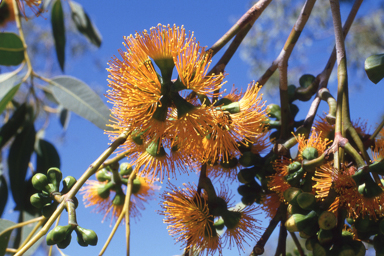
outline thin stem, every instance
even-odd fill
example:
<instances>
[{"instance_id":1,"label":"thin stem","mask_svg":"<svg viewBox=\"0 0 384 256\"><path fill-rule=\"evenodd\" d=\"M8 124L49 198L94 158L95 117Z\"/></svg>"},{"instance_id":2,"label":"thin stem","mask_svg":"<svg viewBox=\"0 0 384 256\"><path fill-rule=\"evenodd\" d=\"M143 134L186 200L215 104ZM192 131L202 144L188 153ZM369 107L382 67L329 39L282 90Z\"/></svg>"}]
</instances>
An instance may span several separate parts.
<instances>
[{"instance_id":1,"label":"thin stem","mask_svg":"<svg viewBox=\"0 0 384 256\"><path fill-rule=\"evenodd\" d=\"M99 254L99 256L103 255L105 251L110 243L118 227L125 216L125 211L126 211L125 207L124 207L121 213L112 230L106 242L101 250Z\"/></svg>"},{"instance_id":2,"label":"thin stem","mask_svg":"<svg viewBox=\"0 0 384 256\"><path fill-rule=\"evenodd\" d=\"M17 249L11 248L6 248L6 252L9 253L16 253L17 251Z\"/></svg>"},{"instance_id":3,"label":"thin stem","mask_svg":"<svg viewBox=\"0 0 384 256\"><path fill-rule=\"evenodd\" d=\"M224 35L208 50L212 50L212 56L214 55L232 39L242 28L249 24L253 24L269 4L272 0L260 0L252 6Z\"/></svg>"},{"instance_id":4,"label":"thin stem","mask_svg":"<svg viewBox=\"0 0 384 256\"><path fill-rule=\"evenodd\" d=\"M125 211L125 215L126 231L126 255L129 256L130 252L129 247L130 249L130 210L129 212L130 201L132 193L132 187L133 181L136 175L136 173L139 168L138 169L136 166L135 171L132 172L128 180L127 187L127 193L125 199L124 207Z\"/></svg>"},{"instance_id":5,"label":"thin stem","mask_svg":"<svg viewBox=\"0 0 384 256\"><path fill-rule=\"evenodd\" d=\"M289 232L293 240L300 255L301 256L305 256L305 254L301 245L295 233L293 232Z\"/></svg>"},{"instance_id":6,"label":"thin stem","mask_svg":"<svg viewBox=\"0 0 384 256\"><path fill-rule=\"evenodd\" d=\"M198 185L197 190L197 192L200 196L201 192L202 187L199 185L202 184L202 180L206 178L207 177L206 172L207 168L207 164L206 163L201 166L201 170L200 172Z\"/></svg>"},{"instance_id":7,"label":"thin stem","mask_svg":"<svg viewBox=\"0 0 384 256\"><path fill-rule=\"evenodd\" d=\"M380 132L384 125L384 118L381 123L379 125L375 130L373 134L370 136L369 140L374 140L375 138Z\"/></svg>"},{"instance_id":8,"label":"thin stem","mask_svg":"<svg viewBox=\"0 0 384 256\"><path fill-rule=\"evenodd\" d=\"M27 237L19 247L22 247L30 240L33 235L44 222L45 222L46 218L45 216L41 216L44 217L43 219L39 221L32 230Z\"/></svg>"},{"instance_id":9,"label":"thin stem","mask_svg":"<svg viewBox=\"0 0 384 256\"><path fill-rule=\"evenodd\" d=\"M95 173L106 159L115 151L117 147L124 143L128 136L129 136L129 132L126 130L118 136L114 142L93 162L85 172L78 180L75 184L67 194L63 196L67 200L63 200L61 204L57 208L40 231L24 246L14 255L17 256L21 256L35 243L43 236L47 233L49 229L57 218L65 208L65 201L73 198L80 189L85 182Z\"/></svg>"},{"instance_id":10,"label":"thin stem","mask_svg":"<svg viewBox=\"0 0 384 256\"><path fill-rule=\"evenodd\" d=\"M280 224L280 228L278 241L278 245L276 251L275 256L281 256L279 255L286 256L286 246L287 230L284 224L285 224L286 220L286 215L287 214L283 215ZM285 210L286 212L286 207Z\"/></svg>"},{"instance_id":11,"label":"thin stem","mask_svg":"<svg viewBox=\"0 0 384 256\"><path fill-rule=\"evenodd\" d=\"M35 218L28 221L22 222L10 227L6 229L1 232L0 231L0 236L4 235L5 233L14 229L22 227L29 224L37 222L43 220L45 220L45 217L44 216L40 216L40 217Z\"/></svg>"}]
</instances>

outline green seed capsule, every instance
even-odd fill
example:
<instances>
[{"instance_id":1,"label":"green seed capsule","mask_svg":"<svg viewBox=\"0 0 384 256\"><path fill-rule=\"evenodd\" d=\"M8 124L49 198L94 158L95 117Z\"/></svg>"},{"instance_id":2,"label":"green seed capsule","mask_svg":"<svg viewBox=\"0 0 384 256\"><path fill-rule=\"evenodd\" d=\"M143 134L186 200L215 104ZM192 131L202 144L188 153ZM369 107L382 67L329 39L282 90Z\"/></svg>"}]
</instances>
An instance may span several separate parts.
<instances>
[{"instance_id":1,"label":"green seed capsule","mask_svg":"<svg viewBox=\"0 0 384 256\"><path fill-rule=\"evenodd\" d=\"M220 218L215 222L214 223L213 227L214 226L216 230L223 230L225 225L224 222L225 221L221 218Z\"/></svg>"},{"instance_id":2,"label":"green seed capsule","mask_svg":"<svg viewBox=\"0 0 384 256\"><path fill-rule=\"evenodd\" d=\"M289 173L293 173L301 169L301 165L302 166L300 162L295 161L288 165L288 171Z\"/></svg>"},{"instance_id":3,"label":"green seed capsule","mask_svg":"<svg viewBox=\"0 0 384 256\"><path fill-rule=\"evenodd\" d=\"M130 175L132 171L133 170L132 165L128 164L130 163L125 162L123 163L121 163L119 168L119 172L121 176L123 176Z\"/></svg>"},{"instance_id":4,"label":"green seed capsule","mask_svg":"<svg viewBox=\"0 0 384 256\"><path fill-rule=\"evenodd\" d=\"M303 158L307 160L311 160L314 159L318 157L318 152L316 148L310 147L308 147L304 149L302 153Z\"/></svg>"},{"instance_id":5,"label":"green seed capsule","mask_svg":"<svg viewBox=\"0 0 384 256\"><path fill-rule=\"evenodd\" d=\"M110 194L110 190L111 190L113 186L114 188L114 183L110 182L106 184L100 184L97 189L97 193L100 197L104 199L108 198Z\"/></svg>"},{"instance_id":6,"label":"green seed capsule","mask_svg":"<svg viewBox=\"0 0 384 256\"><path fill-rule=\"evenodd\" d=\"M294 214L286 221L285 225L288 231L293 232L301 231L305 228L311 226L315 226L318 217L315 211L312 211L306 215L298 214Z\"/></svg>"},{"instance_id":7,"label":"green seed capsule","mask_svg":"<svg viewBox=\"0 0 384 256\"><path fill-rule=\"evenodd\" d=\"M72 231L72 227L71 225L68 225L64 226L57 226L53 229L51 230L47 236L47 243L48 245L53 245L48 243L50 243L56 244L62 241L66 238L67 234L71 232Z\"/></svg>"},{"instance_id":8,"label":"green seed capsule","mask_svg":"<svg viewBox=\"0 0 384 256\"><path fill-rule=\"evenodd\" d=\"M307 192L303 192L297 196L297 202L300 207L305 210L314 210L314 208L316 204L316 199L314 194Z\"/></svg>"},{"instance_id":9,"label":"green seed capsule","mask_svg":"<svg viewBox=\"0 0 384 256\"><path fill-rule=\"evenodd\" d=\"M61 192L63 194L67 193L73 186L77 181L74 177L70 176L68 176L64 178L62 182L63 186L63 188Z\"/></svg>"},{"instance_id":10,"label":"green seed capsule","mask_svg":"<svg viewBox=\"0 0 384 256\"><path fill-rule=\"evenodd\" d=\"M77 226L76 229L80 234L81 232L82 237L82 241L86 243L87 245L91 245L93 246L97 245L98 239L97 235L93 230L82 228L79 226Z\"/></svg>"},{"instance_id":11,"label":"green seed capsule","mask_svg":"<svg viewBox=\"0 0 384 256\"><path fill-rule=\"evenodd\" d=\"M317 235L319 243L323 245L330 244L332 242L333 236L333 232L330 230L328 230L320 229Z\"/></svg>"},{"instance_id":12,"label":"green seed capsule","mask_svg":"<svg viewBox=\"0 0 384 256\"><path fill-rule=\"evenodd\" d=\"M44 190L45 188L48 184L48 179L46 175L39 173L38 173L34 175L32 179L32 184L34 188L40 191Z\"/></svg>"},{"instance_id":13,"label":"green seed capsule","mask_svg":"<svg viewBox=\"0 0 384 256\"><path fill-rule=\"evenodd\" d=\"M30 197L30 201L33 206L39 209L43 207L46 204L51 202L51 200L48 196L43 194L44 193L35 193Z\"/></svg>"},{"instance_id":14,"label":"green seed capsule","mask_svg":"<svg viewBox=\"0 0 384 256\"><path fill-rule=\"evenodd\" d=\"M62 172L57 168L51 168L47 171L47 175L48 181L52 184L53 184L55 191L59 191L60 182L62 179Z\"/></svg>"},{"instance_id":15,"label":"green seed capsule","mask_svg":"<svg viewBox=\"0 0 384 256\"><path fill-rule=\"evenodd\" d=\"M298 205L297 202L297 196L304 192L301 189L293 187L291 187L284 191L283 195L285 200L290 204L294 205Z\"/></svg>"},{"instance_id":16,"label":"green seed capsule","mask_svg":"<svg viewBox=\"0 0 384 256\"><path fill-rule=\"evenodd\" d=\"M72 236L71 237L71 233L68 233L64 240L61 241L57 243L58 248L63 249L64 249L70 244Z\"/></svg>"},{"instance_id":17,"label":"green seed capsule","mask_svg":"<svg viewBox=\"0 0 384 256\"><path fill-rule=\"evenodd\" d=\"M318 219L318 223L320 228L326 230L330 230L337 226L337 217L331 212L327 211L323 211L320 215Z\"/></svg>"}]
</instances>

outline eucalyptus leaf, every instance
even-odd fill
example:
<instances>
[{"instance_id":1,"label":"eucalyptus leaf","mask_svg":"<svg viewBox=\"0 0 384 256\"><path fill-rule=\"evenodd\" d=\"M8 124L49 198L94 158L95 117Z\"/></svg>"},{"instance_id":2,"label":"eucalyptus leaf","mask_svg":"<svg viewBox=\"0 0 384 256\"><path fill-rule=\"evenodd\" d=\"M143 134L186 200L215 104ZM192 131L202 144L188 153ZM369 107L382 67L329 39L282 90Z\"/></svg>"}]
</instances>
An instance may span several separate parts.
<instances>
[{"instance_id":1,"label":"eucalyptus leaf","mask_svg":"<svg viewBox=\"0 0 384 256\"><path fill-rule=\"evenodd\" d=\"M19 65L24 59L24 49L23 44L19 36L14 33L5 32L1 32L3 33L0 33L0 65L4 65L9 66Z\"/></svg>"},{"instance_id":2,"label":"eucalyptus leaf","mask_svg":"<svg viewBox=\"0 0 384 256\"><path fill-rule=\"evenodd\" d=\"M5 254L5 253L11 234L12 230L9 231L4 233L2 232L4 231L8 228L13 226L17 224L13 222L5 219L0 219L0 256L6 255Z\"/></svg>"},{"instance_id":3,"label":"eucalyptus leaf","mask_svg":"<svg viewBox=\"0 0 384 256\"><path fill-rule=\"evenodd\" d=\"M69 4L70 4L72 20L73 20L79 32L81 33L88 38L90 42L98 47L100 47L102 40L101 36L97 28L96 27L92 22L87 14L79 3L70 0Z\"/></svg>"},{"instance_id":4,"label":"eucalyptus leaf","mask_svg":"<svg viewBox=\"0 0 384 256\"><path fill-rule=\"evenodd\" d=\"M35 222L22 227L21 230L21 240L22 242L25 241L28 236L33 229L38 223L39 222ZM33 255L45 238L44 237L44 236L41 238L28 249L23 255L24 256L28 256ZM22 212L23 222L28 221L38 217L40 216L37 214L31 214L25 211ZM40 228L36 231L38 232L40 229Z\"/></svg>"},{"instance_id":5,"label":"eucalyptus leaf","mask_svg":"<svg viewBox=\"0 0 384 256\"><path fill-rule=\"evenodd\" d=\"M0 217L1 217L7 202L8 198L8 188L6 180L4 176L5 175L0 174L0 209Z\"/></svg>"},{"instance_id":6,"label":"eucalyptus leaf","mask_svg":"<svg viewBox=\"0 0 384 256\"><path fill-rule=\"evenodd\" d=\"M45 174L49 168L54 167L60 168L61 164L60 159L60 157L54 145L47 141L42 139L39 139L36 144L36 146L35 151L37 155L36 162L36 172L39 173L43 173Z\"/></svg>"},{"instance_id":7,"label":"eucalyptus leaf","mask_svg":"<svg viewBox=\"0 0 384 256\"><path fill-rule=\"evenodd\" d=\"M61 109L59 113L59 119L60 123L62 126L64 130L66 130L68 126L70 118L70 112L69 110L65 108L61 108Z\"/></svg>"},{"instance_id":8,"label":"eucalyptus leaf","mask_svg":"<svg viewBox=\"0 0 384 256\"><path fill-rule=\"evenodd\" d=\"M19 89L21 84L19 84L17 85L12 87L0 100L0 114L5 110L6 106L7 105L9 101L11 101Z\"/></svg>"},{"instance_id":9,"label":"eucalyptus leaf","mask_svg":"<svg viewBox=\"0 0 384 256\"><path fill-rule=\"evenodd\" d=\"M65 34L64 15L62 7L61 0L55 0L51 12L51 19L52 31L54 39L56 52L59 64L62 71L64 71L65 55L65 49L66 39Z\"/></svg>"},{"instance_id":10,"label":"eucalyptus leaf","mask_svg":"<svg viewBox=\"0 0 384 256\"><path fill-rule=\"evenodd\" d=\"M27 110L26 104L24 103L17 108L11 117L0 129L0 149L8 142L10 138L11 138L16 134L18 130L22 125L24 121L26 116Z\"/></svg>"},{"instance_id":11,"label":"eucalyptus leaf","mask_svg":"<svg viewBox=\"0 0 384 256\"><path fill-rule=\"evenodd\" d=\"M31 155L34 149L35 138L36 132L33 123L27 122L24 126L22 131L18 134L16 136L10 148L8 156L8 165L10 185L11 190L13 198L16 204L16 209L23 209L23 204L24 196L26 191L25 184L25 180L29 162L30 162Z\"/></svg>"},{"instance_id":12,"label":"eucalyptus leaf","mask_svg":"<svg viewBox=\"0 0 384 256\"><path fill-rule=\"evenodd\" d=\"M68 76L60 76L52 79L52 92L55 97L59 102L64 107L71 111L88 120L94 124L98 127L105 130L111 129L105 125L109 122L110 111L102 100L88 85L81 81L75 78Z\"/></svg>"}]
</instances>

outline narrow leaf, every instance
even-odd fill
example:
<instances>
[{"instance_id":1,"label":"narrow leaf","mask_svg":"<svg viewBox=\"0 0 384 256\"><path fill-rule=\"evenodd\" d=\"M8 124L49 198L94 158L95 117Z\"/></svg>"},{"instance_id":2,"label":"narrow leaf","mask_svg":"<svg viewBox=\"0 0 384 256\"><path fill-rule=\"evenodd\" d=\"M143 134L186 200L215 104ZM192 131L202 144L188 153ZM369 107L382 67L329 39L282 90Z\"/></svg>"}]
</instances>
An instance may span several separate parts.
<instances>
[{"instance_id":1,"label":"narrow leaf","mask_svg":"<svg viewBox=\"0 0 384 256\"><path fill-rule=\"evenodd\" d=\"M8 198L8 188L7 183L4 176L2 175L0 175L0 209L0 217L1 217L7 202Z\"/></svg>"},{"instance_id":2,"label":"narrow leaf","mask_svg":"<svg viewBox=\"0 0 384 256\"><path fill-rule=\"evenodd\" d=\"M42 139L39 139L36 144L36 148L35 150L37 154L36 165L36 172L39 173L43 173L45 174L49 168L54 167L60 168L61 163L60 162L60 157L54 145L47 141Z\"/></svg>"},{"instance_id":3,"label":"narrow leaf","mask_svg":"<svg viewBox=\"0 0 384 256\"><path fill-rule=\"evenodd\" d=\"M64 71L65 55L65 48L66 40L65 35L64 16L62 7L61 2L60 0L56 0L53 5L51 13L51 19L52 31L55 43L56 52L59 64L62 71Z\"/></svg>"},{"instance_id":4,"label":"narrow leaf","mask_svg":"<svg viewBox=\"0 0 384 256\"><path fill-rule=\"evenodd\" d=\"M55 77L57 78L52 79L52 92L55 97L59 102L62 105L69 110L79 115L88 120L94 124L98 127L105 130L110 128L106 126L109 119L110 111L102 100L88 85L81 81L75 78L68 76Z\"/></svg>"},{"instance_id":5,"label":"narrow leaf","mask_svg":"<svg viewBox=\"0 0 384 256\"><path fill-rule=\"evenodd\" d=\"M66 130L68 126L70 118L70 111L68 109L64 108L62 108L59 113L59 119L60 123L62 126L64 130Z\"/></svg>"},{"instance_id":6,"label":"narrow leaf","mask_svg":"<svg viewBox=\"0 0 384 256\"><path fill-rule=\"evenodd\" d=\"M98 47L100 47L102 39L100 34L98 30L80 4L73 1L69 2L72 13L71 12L72 19L77 27L78 31L88 38L90 42Z\"/></svg>"},{"instance_id":7,"label":"narrow leaf","mask_svg":"<svg viewBox=\"0 0 384 256\"><path fill-rule=\"evenodd\" d=\"M25 194L25 179L31 155L34 149L35 138L36 132L33 123L26 123L22 131L18 134L16 136L10 148L8 158L8 164L9 172L10 186L13 198L16 204L16 209L19 209L23 207L23 198Z\"/></svg>"},{"instance_id":8,"label":"narrow leaf","mask_svg":"<svg viewBox=\"0 0 384 256\"><path fill-rule=\"evenodd\" d=\"M0 115L3 112L7 105L9 101L11 101L19 89L21 84L19 84L13 87L5 94L3 98L1 98L0 103Z\"/></svg>"},{"instance_id":9,"label":"narrow leaf","mask_svg":"<svg viewBox=\"0 0 384 256\"><path fill-rule=\"evenodd\" d=\"M2 233L4 230L17 224L13 222L5 219L0 219L0 256L6 255L5 254L5 253L10 237L12 230L8 231L9 232Z\"/></svg>"},{"instance_id":10,"label":"narrow leaf","mask_svg":"<svg viewBox=\"0 0 384 256\"><path fill-rule=\"evenodd\" d=\"M10 119L0 128L0 150L9 140L9 139L13 137L24 122L27 111L27 108L25 103L24 103L17 108Z\"/></svg>"},{"instance_id":11,"label":"narrow leaf","mask_svg":"<svg viewBox=\"0 0 384 256\"><path fill-rule=\"evenodd\" d=\"M19 65L24 59L24 49L23 44L20 38L14 33L2 32L4 33L0 33L0 65L4 65L9 66Z\"/></svg>"}]
</instances>

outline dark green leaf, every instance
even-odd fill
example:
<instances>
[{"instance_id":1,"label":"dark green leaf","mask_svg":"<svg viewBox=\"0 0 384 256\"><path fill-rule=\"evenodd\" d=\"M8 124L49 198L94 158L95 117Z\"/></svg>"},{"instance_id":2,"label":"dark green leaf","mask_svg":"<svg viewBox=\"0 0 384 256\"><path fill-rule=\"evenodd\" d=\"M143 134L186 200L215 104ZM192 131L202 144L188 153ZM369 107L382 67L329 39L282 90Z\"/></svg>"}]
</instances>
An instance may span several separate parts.
<instances>
[{"instance_id":1,"label":"dark green leaf","mask_svg":"<svg viewBox=\"0 0 384 256\"><path fill-rule=\"evenodd\" d=\"M60 162L60 158L58 153L54 145L47 141L42 139L39 139L36 144L36 148L35 150L37 155L36 164L36 172L39 173L43 173L45 174L49 168L54 167L60 168L61 163Z\"/></svg>"},{"instance_id":2,"label":"dark green leaf","mask_svg":"<svg viewBox=\"0 0 384 256\"><path fill-rule=\"evenodd\" d=\"M0 175L0 209L0 217L1 217L7 202L8 196L8 188L7 183L4 176L2 175Z\"/></svg>"},{"instance_id":3,"label":"dark green leaf","mask_svg":"<svg viewBox=\"0 0 384 256\"><path fill-rule=\"evenodd\" d=\"M12 247L14 248L18 248L20 244L21 240L21 229L16 229L15 231L16 233L14 237L13 235L13 243ZM18 221L16 222L20 223L23 222L23 214L22 216L23 211L20 211L19 214Z\"/></svg>"},{"instance_id":4,"label":"dark green leaf","mask_svg":"<svg viewBox=\"0 0 384 256\"><path fill-rule=\"evenodd\" d=\"M56 52L58 60L60 66L62 71L64 71L65 55L65 48L66 40L65 35L64 16L62 7L61 2L60 0L55 0L54 4L53 5L51 13L51 17L52 31L55 43Z\"/></svg>"},{"instance_id":5,"label":"dark green leaf","mask_svg":"<svg viewBox=\"0 0 384 256\"><path fill-rule=\"evenodd\" d=\"M373 55L369 57L365 60L365 70L367 74L369 79L374 83L376 84L381 81L384 77L384 52L383 54L379 54Z\"/></svg>"},{"instance_id":6,"label":"dark green leaf","mask_svg":"<svg viewBox=\"0 0 384 256\"><path fill-rule=\"evenodd\" d=\"M53 94L58 101L62 105L69 110L77 114L90 121L98 127L105 130L110 128L106 126L109 119L110 111L100 97L87 85L83 82L75 78L68 76L62 76L52 79L52 86L53 84L52 90Z\"/></svg>"},{"instance_id":7,"label":"dark green leaf","mask_svg":"<svg viewBox=\"0 0 384 256\"><path fill-rule=\"evenodd\" d=\"M15 65L19 65L24 59L24 49L23 44L20 38L14 33L2 32L4 33L0 33L0 65L4 65L8 66Z\"/></svg>"},{"instance_id":8,"label":"dark green leaf","mask_svg":"<svg viewBox=\"0 0 384 256\"><path fill-rule=\"evenodd\" d=\"M68 126L69 121L70 117L70 111L67 110L69 109L63 108L62 108L59 113L59 117L60 123L65 131Z\"/></svg>"},{"instance_id":9,"label":"dark green leaf","mask_svg":"<svg viewBox=\"0 0 384 256\"><path fill-rule=\"evenodd\" d=\"M3 98L1 98L0 103L0 114L2 113L9 101L11 101L19 89L21 84L19 84L13 87L5 94Z\"/></svg>"},{"instance_id":10,"label":"dark green leaf","mask_svg":"<svg viewBox=\"0 0 384 256\"><path fill-rule=\"evenodd\" d=\"M44 92L46 99L47 99L53 103L57 105L59 105L59 103L53 95L51 91L50 90L48 91L49 90L44 90Z\"/></svg>"},{"instance_id":11,"label":"dark green leaf","mask_svg":"<svg viewBox=\"0 0 384 256\"><path fill-rule=\"evenodd\" d=\"M26 114L27 112L27 108L25 103L24 103L17 108L10 119L0 128L0 149L8 142L10 138L14 136L18 130L22 125L25 119Z\"/></svg>"},{"instance_id":12,"label":"dark green leaf","mask_svg":"<svg viewBox=\"0 0 384 256\"><path fill-rule=\"evenodd\" d=\"M100 34L96 27L92 22L89 17L86 13L83 8L80 4L73 1L69 2L72 13L71 15L74 22L79 32L86 36L92 44L97 45L95 46L100 47L102 39Z\"/></svg>"},{"instance_id":13,"label":"dark green leaf","mask_svg":"<svg viewBox=\"0 0 384 256\"><path fill-rule=\"evenodd\" d=\"M34 149L35 138L36 132L33 123L26 123L23 128L22 133L17 134L10 148L8 158L8 162L10 185L12 195L16 204L16 208L19 209L23 207L23 198L25 194L25 179L28 166L32 153Z\"/></svg>"},{"instance_id":14,"label":"dark green leaf","mask_svg":"<svg viewBox=\"0 0 384 256\"><path fill-rule=\"evenodd\" d=\"M37 224L37 222L22 227L20 230L21 230L21 241L23 242L27 238L29 234L32 230ZM23 255L24 256L29 256L31 255L37 250L41 243L45 238L43 237L40 239L26 251ZM28 221L35 218L39 216L38 214L31 214L25 211L23 211L22 214L23 220L21 221Z\"/></svg>"},{"instance_id":15,"label":"dark green leaf","mask_svg":"<svg viewBox=\"0 0 384 256\"><path fill-rule=\"evenodd\" d=\"M0 256L6 255L5 254L5 253L10 237L12 230L8 231L9 232L2 233L4 230L17 224L13 222L8 220L2 219L0 219Z\"/></svg>"}]
</instances>

